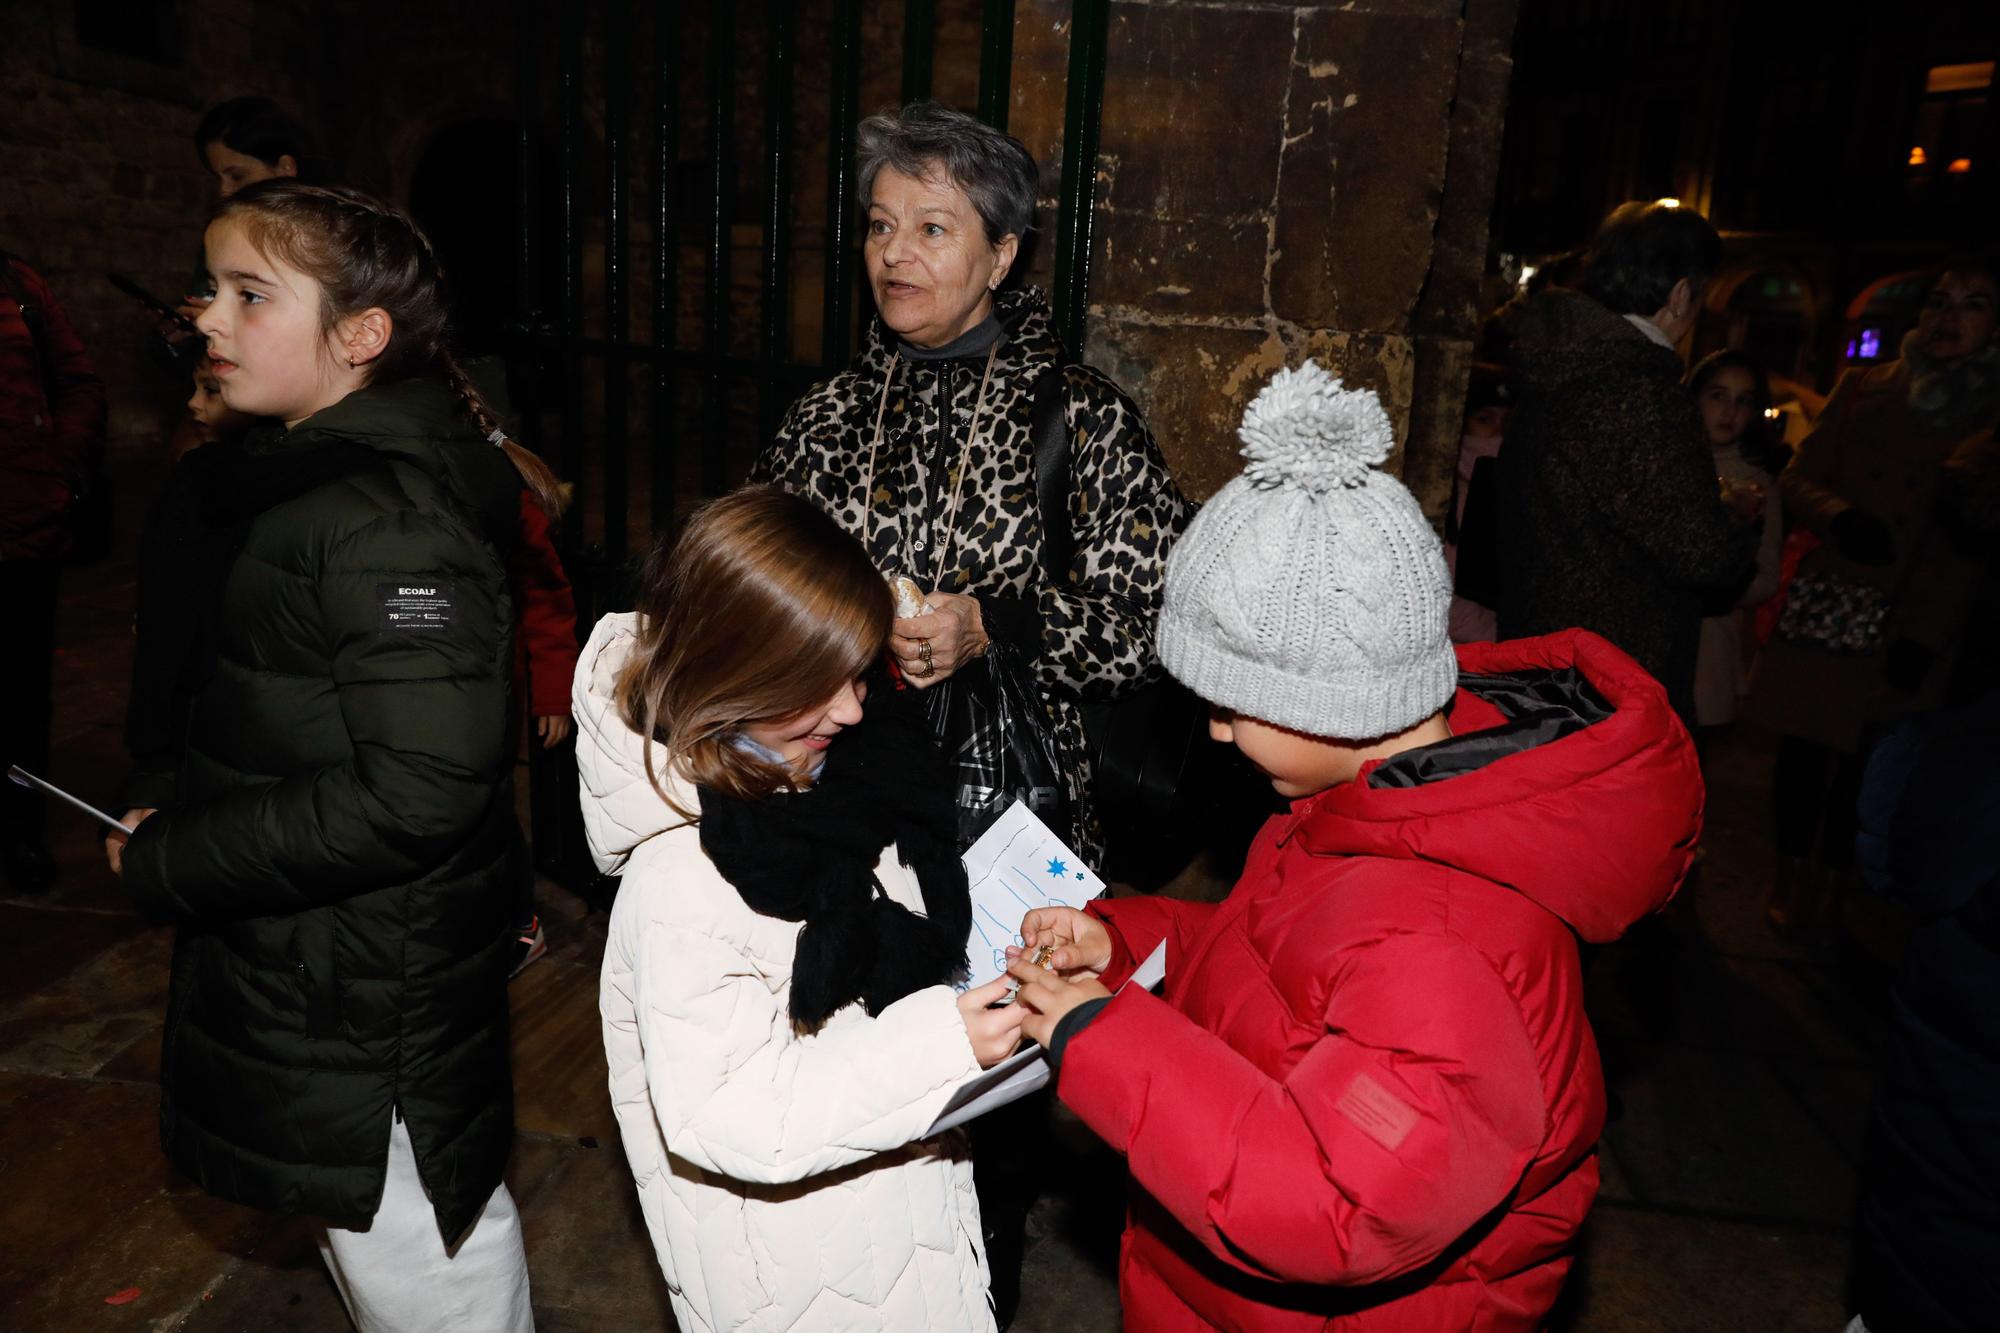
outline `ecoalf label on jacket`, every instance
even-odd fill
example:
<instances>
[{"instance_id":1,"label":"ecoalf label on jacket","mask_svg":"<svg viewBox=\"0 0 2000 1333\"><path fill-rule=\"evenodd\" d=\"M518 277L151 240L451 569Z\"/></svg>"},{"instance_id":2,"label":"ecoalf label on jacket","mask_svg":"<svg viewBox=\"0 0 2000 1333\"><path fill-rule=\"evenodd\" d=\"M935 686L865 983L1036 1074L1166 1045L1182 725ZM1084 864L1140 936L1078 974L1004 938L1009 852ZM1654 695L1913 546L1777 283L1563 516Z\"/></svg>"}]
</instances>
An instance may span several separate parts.
<instances>
[{"instance_id":1,"label":"ecoalf label on jacket","mask_svg":"<svg viewBox=\"0 0 2000 1333\"><path fill-rule=\"evenodd\" d=\"M377 583L378 629L383 632L442 631L451 629L455 624L457 610L454 585L449 582Z\"/></svg>"}]
</instances>

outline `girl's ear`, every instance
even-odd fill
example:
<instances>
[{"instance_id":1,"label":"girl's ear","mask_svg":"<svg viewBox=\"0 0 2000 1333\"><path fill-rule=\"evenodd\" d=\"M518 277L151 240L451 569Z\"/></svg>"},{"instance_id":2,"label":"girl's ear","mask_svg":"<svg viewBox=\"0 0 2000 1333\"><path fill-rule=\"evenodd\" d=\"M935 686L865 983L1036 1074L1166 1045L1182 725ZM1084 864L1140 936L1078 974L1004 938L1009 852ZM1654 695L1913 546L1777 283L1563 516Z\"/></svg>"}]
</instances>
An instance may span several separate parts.
<instances>
[{"instance_id":1,"label":"girl's ear","mask_svg":"<svg viewBox=\"0 0 2000 1333\"><path fill-rule=\"evenodd\" d=\"M279 177L297 177L299 173L298 160L291 154L282 154L273 167L275 175Z\"/></svg>"},{"instance_id":2,"label":"girl's ear","mask_svg":"<svg viewBox=\"0 0 2000 1333\"><path fill-rule=\"evenodd\" d=\"M393 317L381 307L372 307L340 320L335 331L337 353L351 369L373 362L386 351L393 333Z\"/></svg>"}]
</instances>

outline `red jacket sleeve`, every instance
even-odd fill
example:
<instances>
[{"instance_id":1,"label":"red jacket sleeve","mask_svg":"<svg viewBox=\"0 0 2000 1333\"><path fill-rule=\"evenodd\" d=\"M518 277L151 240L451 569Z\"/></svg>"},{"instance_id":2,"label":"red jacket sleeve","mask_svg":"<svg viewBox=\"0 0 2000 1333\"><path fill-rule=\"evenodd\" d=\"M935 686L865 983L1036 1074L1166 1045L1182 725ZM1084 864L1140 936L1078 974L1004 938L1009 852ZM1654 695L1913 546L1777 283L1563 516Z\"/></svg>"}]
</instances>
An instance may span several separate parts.
<instances>
[{"instance_id":1,"label":"red jacket sleeve","mask_svg":"<svg viewBox=\"0 0 2000 1333\"><path fill-rule=\"evenodd\" d=\"M526 658L529 706L532 717L569 716L571 683L579 655L574 594L553 545L549 519L531 493L523 489L520 509L521 541L510 563L510 575L517 604L518 638Z\"/></svg>"},{"instance_id":2,"label":"red jacket sleeve","mask_svg":"<svg viewBox=\"0 0 2000 1333\"><path fill-rule=\"evenodd\" d=\"M107 392L75 330L42 277L26 264L15 262L13 268L27 294L39 305L55 381L46 387L55 447L59 450L63 473L75 484L87 476L101 458L107 423Z\"/></svg>"},{"instance_id":3,"label":"red jacket sleeve","mask_svg":"<svg viewBox=\"0 0 2000 1333\"><path fill-rule=\"evenodd\" d=\"M1434 936L1402 935L1348 951L1333 960L1323 1034L1282 1079L1268 1075L1218 1037L1149 993L1126 990L1070 1041L1061 1066L1059 1094L1099 1136L1128 1156L1132 1176L1211 1252L1235 1268L1271 1280L1346 1285L1379 1281L1423 1266L1509 1197L1545 1138L1547 1118L1534 1051L1512 996L1485 958L1463 944Z\"/></svg>"},{"instance_id":4,"label":"red jacket sleeve","mask_svg":"<svg viewBox=\"0 0 2000 1333\"><path fill-rule=\"evenodd\" d=\"M1170 977L1174 963L1188 955L1188 945L1204 930L1219 905L1148 896L1101 898L1087 905L1086 910L1106 924L1112 945L1112 958L1100 981L1115 991L1160 943L1167 942Z\"/></svg>"}]
</instances>

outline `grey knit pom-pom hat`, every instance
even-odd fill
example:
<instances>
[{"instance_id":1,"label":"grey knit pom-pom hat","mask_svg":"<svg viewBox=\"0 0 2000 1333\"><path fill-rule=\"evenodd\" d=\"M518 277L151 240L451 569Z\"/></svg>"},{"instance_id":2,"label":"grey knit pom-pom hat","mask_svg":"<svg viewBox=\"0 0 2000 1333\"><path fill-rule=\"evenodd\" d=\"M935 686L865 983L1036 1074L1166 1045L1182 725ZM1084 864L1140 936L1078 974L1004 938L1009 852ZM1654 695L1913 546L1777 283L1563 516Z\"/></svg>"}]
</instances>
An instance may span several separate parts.
<instances>
[{"instance_id":1,"label":"grey knit pom-pom hat","mask_svg":"<svg viewBox=\"0 0 2000 1333\"><path fill-rule=\"evenodd\" d=\"M1400 732L1442 708L1456 689L1457 661L1447 632L1451 587L1440 543L1413 497L1397 479L1377 469L1394 444L1390 422L1373 391L1346 388L1313 361L1280 371L1248 407L1240 431L1245 470L1205 505L1171 551L1157 636L1157 651L1168 671L1203 699L1245 716L1321 737L1363 741Z\"/></svg>"}]
</instances>

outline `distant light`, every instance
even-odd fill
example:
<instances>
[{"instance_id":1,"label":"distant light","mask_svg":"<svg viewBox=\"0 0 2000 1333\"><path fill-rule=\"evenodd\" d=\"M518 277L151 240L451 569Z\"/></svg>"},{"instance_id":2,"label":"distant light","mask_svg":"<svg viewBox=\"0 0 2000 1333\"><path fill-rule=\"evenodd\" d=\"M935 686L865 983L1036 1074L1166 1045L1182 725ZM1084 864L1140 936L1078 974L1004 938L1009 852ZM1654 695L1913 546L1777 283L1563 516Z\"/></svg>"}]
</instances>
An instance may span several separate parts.
<instances>
[{"instance_id":1,"label":"distant light","mask_svg":"<svg viewBox=\"0 0 2000 1333\"><path fill-rule=\"evenodd\" d=\"M1935 66L1928 71L1926 93L1941 93L1973 91L1991 86L1995 71L1995 61Z\"/></svg>"},{"instance_id":2,"label":"distant light","mask_svg":"<svg viewBox=\"0 0 2000 1333\"><path fill-rule=\"evenodd\" d=\"M1959 158L1951 161L1947 167L1947 173L1952 174L1965 174L1970 172L1973 162L1968 158Z\"/></svg>"},{"instance_id":3,"label":"distant light","mask_svg":"<svg viewBox=\"0 0 2000 1333\"><path fill-rule=\"evenodd\" d=\"M1524 287L1539 270L1538 265L1525 264L1520 268L1519 284Z\"/></svg>"},{"instance_id":4,"label":"distant light","mask_svg":"<svg viewBox=\"0 0 2000 1333\"><path fill-rule=\"evenodd\" d=\"M1907 165L1914 166L1923 166L1927 164L1928 158L1925 149L1919 145L1911 149Z\"/></svg>"},{"instance_id":5,"label":"distant light","mask_svg":"<svg viewBox=\"0 0 2000 1333\"><path fill-rule=\"evenodd\" d=\"M1874 328L1866 328L1861 331L1859 342L1859 355L1861 360L1873 360L1880 356L1882 341L1882 330Z\"/></svg>"},{"instance_id":6,"label":"distant light","mask_svg":"<svg viewBox=\"0 0 2000 1333\"><path fill-rule=\"evenodd\" d=\"M1764 416L1768 419L1774 420L1782 415L1781 410L1775 407L1764 409Z\"/></svg>"},{"instance_id":7,"label":"distant light","mask_svg":"<svg viewBox=\"0 0 2000 1333\"><path fill-rule=\"evenodd\" d=\"M1662 197L1655 201L1658 206L1669 208L1678 208L1682 206L1682 202L1679 198L1673 197Z\"/></svg>"}]
</instances>

